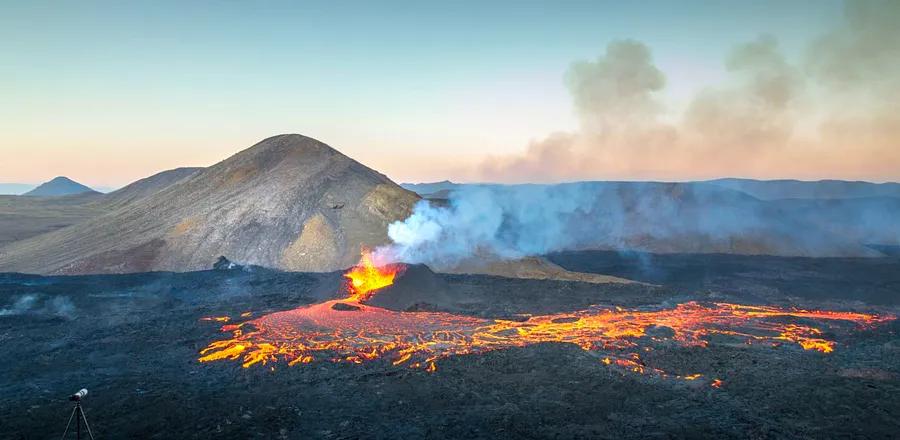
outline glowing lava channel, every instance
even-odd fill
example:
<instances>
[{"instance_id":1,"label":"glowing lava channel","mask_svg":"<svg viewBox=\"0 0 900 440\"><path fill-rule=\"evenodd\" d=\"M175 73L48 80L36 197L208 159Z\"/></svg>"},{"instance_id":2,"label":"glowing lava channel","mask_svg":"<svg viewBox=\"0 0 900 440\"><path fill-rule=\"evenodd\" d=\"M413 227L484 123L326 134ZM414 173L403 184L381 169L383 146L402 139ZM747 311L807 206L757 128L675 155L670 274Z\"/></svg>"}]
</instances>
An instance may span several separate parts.
<instances>
[{"instance_id":1,"label":"glowing lava channel","mask_svg":"<svg viewBox=\"0 0 900 440\"><path fill-rule=\"evenodd\" d=\"M376 265L372 253L364 250L359 263L344 275L348 280L349 299L334 300L267 315L238 324L224 325L221 330L232 333L230 338L214 342L200 352L199 362L241 359L243 367L283 360L292 365L323 359L335 362L360 363L386 357L395 365L404 364L431 372L436 370L435 361L452 356L551 342L575 344L585 350L623 351L622 355L602 358L605 365L613 364L638 373L668 374L643 364L636 349L651 327L671 328L671 337L650 336L655 341L670 339L682 345L706 347L710 335L726 335L738 338L746 343L779 345L785 342L795 343L804 349L829 353L835 349L835 342L826 338L821 328L789 321L818 321L832 329L840 328L840 322L850 322L861 328L867 328L896 317L859 313L790 309L722 303L703 304L689 301L672 309L650 310L635 310L595 308L573 313L533 316L523 322L485 319L439 312L400 312L361 304L378 290L391 284L404 265ZM208 317L203 320L228 323L229 317ZM696 380L700 374L679 376L686 380ZM348 304L353 307L333 307L338 303ZM723 383L717 379L711 385L717 387Z\"/></svg>"},{"instance_id":2,"label":"glowing lava channel","mask_svg":"<svg viewBox=\"0 0 900 440\"><path fill-rule=\"evenodd\" d=\"M821 328L786 321L813 320L836 331L844 321L853 323L859 328L867 328L895 318L861 313L806 310L721 303L703 304L690 301L672 308L653 311L595 308L573 313L534 316L524 322L485 319L439 312L399 312L349 301L332 300L291 310L269 314L240 324L223 326L223 331L233 333L230 338L214 342L201 352L200 362L241 359L243 367L285 360L290 365L318 360L357 363L384 358L395 364L435 371L437 360L453 356L551 342L575 344L585 350L625 350L622 356L605 357L603 363L614 364L639 373L666 373L644 365L634 351L650 327L668 327L675 333L669 338L654 336L654 340L670 339L682 345L704 347L708 344L707 337L715 334L730 335L750 344L780 345L785 342L795 343L804 349L827 353L835 350L835 342L826 338ZM358 310L335 310L332 306L339 302L352 303ZM693 381L697 374L682 377Z\"/></svg>"}]
</instances>

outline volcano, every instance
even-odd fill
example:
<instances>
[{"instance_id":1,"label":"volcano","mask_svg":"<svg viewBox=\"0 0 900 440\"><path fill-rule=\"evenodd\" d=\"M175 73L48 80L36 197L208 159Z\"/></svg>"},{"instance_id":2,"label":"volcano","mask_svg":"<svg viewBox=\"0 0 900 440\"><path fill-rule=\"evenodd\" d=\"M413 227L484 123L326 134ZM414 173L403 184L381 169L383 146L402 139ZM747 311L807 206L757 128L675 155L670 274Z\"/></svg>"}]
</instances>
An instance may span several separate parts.
<instances>
[{"instance_id":1,"label":"volcano","mask_svg":"<svg viewBox=\"0 0 900 440\"><path fill-rule=\"evenodd\" d=\"M55 197L88 193L98 193L91 188L63 176L59 176L47 182L46 182L31 190L23 194L25 196L51 196Z\"/></svg>"},{"instance_id":2,"label":"volcano","mask_svg":"<svg viewBox=\"0 0 900 440\"><path fill-rule=\"evenodd\" d=\"M329 271L345 268L357 262L361 246L372 247L387 243L386 231L388 223L406 218L419 198L416 194L400 187L386 177L314 139L296 134L273 136L219 163L204 169L185 169L164 177L168 184L164 189L142 197L124 197L103 214L73 226L10 244L0 254L0 271L67 274L197 270L208 268L221 254L238 263L298 271ZM148 187L157 187L153 182L145 182Z\"/></svg>"}]
</instances>

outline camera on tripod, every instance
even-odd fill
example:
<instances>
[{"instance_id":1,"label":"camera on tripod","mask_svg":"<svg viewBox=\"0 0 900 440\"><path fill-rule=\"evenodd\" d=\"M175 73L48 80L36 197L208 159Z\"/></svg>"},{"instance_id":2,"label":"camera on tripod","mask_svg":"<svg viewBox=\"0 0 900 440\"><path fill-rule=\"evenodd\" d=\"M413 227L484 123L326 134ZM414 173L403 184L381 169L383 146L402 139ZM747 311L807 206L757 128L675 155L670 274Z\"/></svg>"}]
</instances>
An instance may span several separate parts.
<instances>
[{"instance_id":1,"label":"camera on tripod","mask_svg":"<svg viewBox=\"0 0 900 440\"><path fill-rule=\"evenodd\" d=\"M77 392L70 396L69 395L69 400L72 401L81 401L88 394L88 390L86 389L82 389Z\"/></svg>"},{"instance_id":2,"label":"camera on tripod","mask_svg":"<svg viewBox=\"0 0 900 440\"><path fill-rule=\"evenodd\" d=\"M88 390L84 388L69 396L67 400L74 402L74 408L71 414L62 437L63 440L66 438L73 420L75 421L75 436L77 440L81 440L82 422L90 440L93 440L94 438L81 404L81 401L88 395Z\"/></svg>"}]
</instances>

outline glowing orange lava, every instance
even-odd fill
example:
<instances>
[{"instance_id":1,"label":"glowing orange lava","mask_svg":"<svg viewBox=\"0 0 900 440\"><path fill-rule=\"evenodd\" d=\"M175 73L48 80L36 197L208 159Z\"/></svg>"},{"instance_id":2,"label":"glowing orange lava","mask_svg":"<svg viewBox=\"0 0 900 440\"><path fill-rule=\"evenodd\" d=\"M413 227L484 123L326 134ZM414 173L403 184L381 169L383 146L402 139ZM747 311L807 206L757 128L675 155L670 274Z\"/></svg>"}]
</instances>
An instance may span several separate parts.
<instances>
[{"instance_id":1,"label":"glowing orange lava","mask_svg":"<svg viewBox=\"0 0 900 440\"><path fill-rule=\"evenodd\" d=\"M343 276L349 280L348 289L351 294L350 300L357 302L364 301L371 297L377 289L389 286L393 284L395 276L401 271L402 265L394 264L376 265L373 261L373 256L371 252L364 249L361 254L361 260Z\"/></svg>"},{"instance_id":2,"label":"glowing orange lava","mask_svg":"<svg viewBox=\"0 0 900 440\"><path fill-rule=\"evenodd\" d=\"M203 317L199 319L202 321L210 321L226 323L230 321L231 318L227 316L218 316L216 317Z\"/></svg>"},{"instance_id":3,"label":"glowing orange lava","mask_svg":"<svg viewBox=\"0 0 900 440\"><path fill-rule=\"evenodd\" d=\"M334 300L267 315L238 324L224 326L223 331L232 332L231 337L212 343L200 353L200 362L240 359L244 367L285 360L289 365L304 364L319 360L358 363L384 358L396 365L406 365L432 372L436 370L436 361L452 356L551 342L574 344L585 350L605 352L601 362L639 373L654 374L697 380L700 374L675 376L645 365L636 351L652 349L645 344L670 340L680 345L706 347L713 335L750 344L781 345L785 342L795 343L804 349L828 353L835 349L835 341L827 339L820 326L827 328L830 333L851 327L868 328L896 317L850 312L837 312L719 303L706 304L688 302L669 309L639 310L592 308L578 312L534 316L523 322L486 319L440 312L399 312L346 300ZM339 302L349 303L359 308L349 310L332 308ZM651 328L669 328L666 332L647 332ZM711 384L717 388L721 381Z\"/></svg>"}]
</instances>

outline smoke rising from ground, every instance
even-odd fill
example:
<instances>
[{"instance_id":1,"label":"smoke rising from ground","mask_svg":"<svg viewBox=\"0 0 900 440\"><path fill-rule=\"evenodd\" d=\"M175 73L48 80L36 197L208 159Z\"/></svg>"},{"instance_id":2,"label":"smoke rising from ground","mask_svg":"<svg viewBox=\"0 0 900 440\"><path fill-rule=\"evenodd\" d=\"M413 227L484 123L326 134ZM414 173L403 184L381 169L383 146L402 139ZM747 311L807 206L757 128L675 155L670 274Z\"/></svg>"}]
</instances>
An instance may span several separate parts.
<instances>
[{"instance_id":1,"label":"smoke rising from ground","mask_svg":"<svg viewBox=\"0 0 900 440\"><path fill-rule=\"evenodd\" d=\"M665 75L653 63L651 48L632 40L612 41L596 60L575 62L565 76L580 122L579 131L554 133L527 146L524 154L487 159L477 172L482 180L511 182L633 178L664 179L691 179L730 176L822 178L872 178L889 180L900 178L900 115L895 108L900 92L900 3L891 1L847 1L844 20L840 26L809 44L803 60L791 63L782 54L775 36L765 35L734 48L724 61L729 81L699 91L679 115L668 113L661 96L665 86Z\"/></svg>"},{"instance_id":2,"label":"smoke rising from ground","mask_svg":"<svg viewBox=\"0 0 900 440\"><path fill-rule=\"evenodd\" d=\"M376 261L383 263L397 261L427 264L437 269L450 268L470 258L518 258L564 250L587 249L626 249L659 252L697 252L821 256L876 255L866 244L900 244L900 225L891 220L900 216L900 199L894 197L822 200L782 200L764 201L712 183L582 182L550 185L465 185L453 190L446 205L436 205L426 200L419 202L408 219L390 224L388 234L394 243L376 250Z\"/></svg>"},{"instance_id":3,"label":"smoke rising from ground","mask_svg":"<svg viewBox=\"0 0 900 440\"><path fill-rule=\"evenodd\" d=\"M670 118L660 94L665 90L665 74L654 65L651 48L635 40L612 41L598 59L573 63L565 78L581 123L578 132L557 132L531 143L522 155L489 158L478 170L485 181L526 182L630 178L667 179L742 176L774 177L771 170L791 169L792 177L869 177L900 178L900 113L896 112L900 86L900 1L849 1L842 25L808 45L804 61L792 63L782 54L775 36L765 35L735 47L724 61L729 81L700 90L678 117ZM764 201L711 184L615 183L585 183L552 185L471 185L452 191L447 207L420 202L409 219L389 225L389 235L394 244L377 250L383 261L402 261L449 268L471 257L512 258L578 248L632 249L659 252L714 252L816 256L872 255L867 243L900 245L900 228L892 219L900 216L900 199L866 199L820 202Z\"/></svg>"},{"instance_id":4,"label":"smoke rising from ground","mask_svg":"<svg viewBox=\"0 0 900 440\"><path fill-rule=\"evenodd\" d=\"M568 245L574 237L561 220L583 210L590 193L573 186L552 187L535 185L531 186L480 186L466 187L454 193L450 207L435 206L425 200L417 204L412 215L405 221L392 223L387 231L394 244L380 251L388 260L430 264L438 267L451 266L476 254L505 258L514 258L541 253ZM534 209L536 200L543 202L541 209Z\"/></svg>"},{"instance_id":5,"label":"smoke rising from ground","mask_svg":"<svg viewBox=\"0 0 900 440\"><path fill-rule=\"evenodd\" d=\"M50 297L42 295L38 295L28 294L14 297L12 304L0 309L0 317L7 316L15 316L28 314L46 317L54 317L70 319L74 317L75 313L75 306L69 298L64 296L56 296Z\"/></svg>"}]
</instances>

